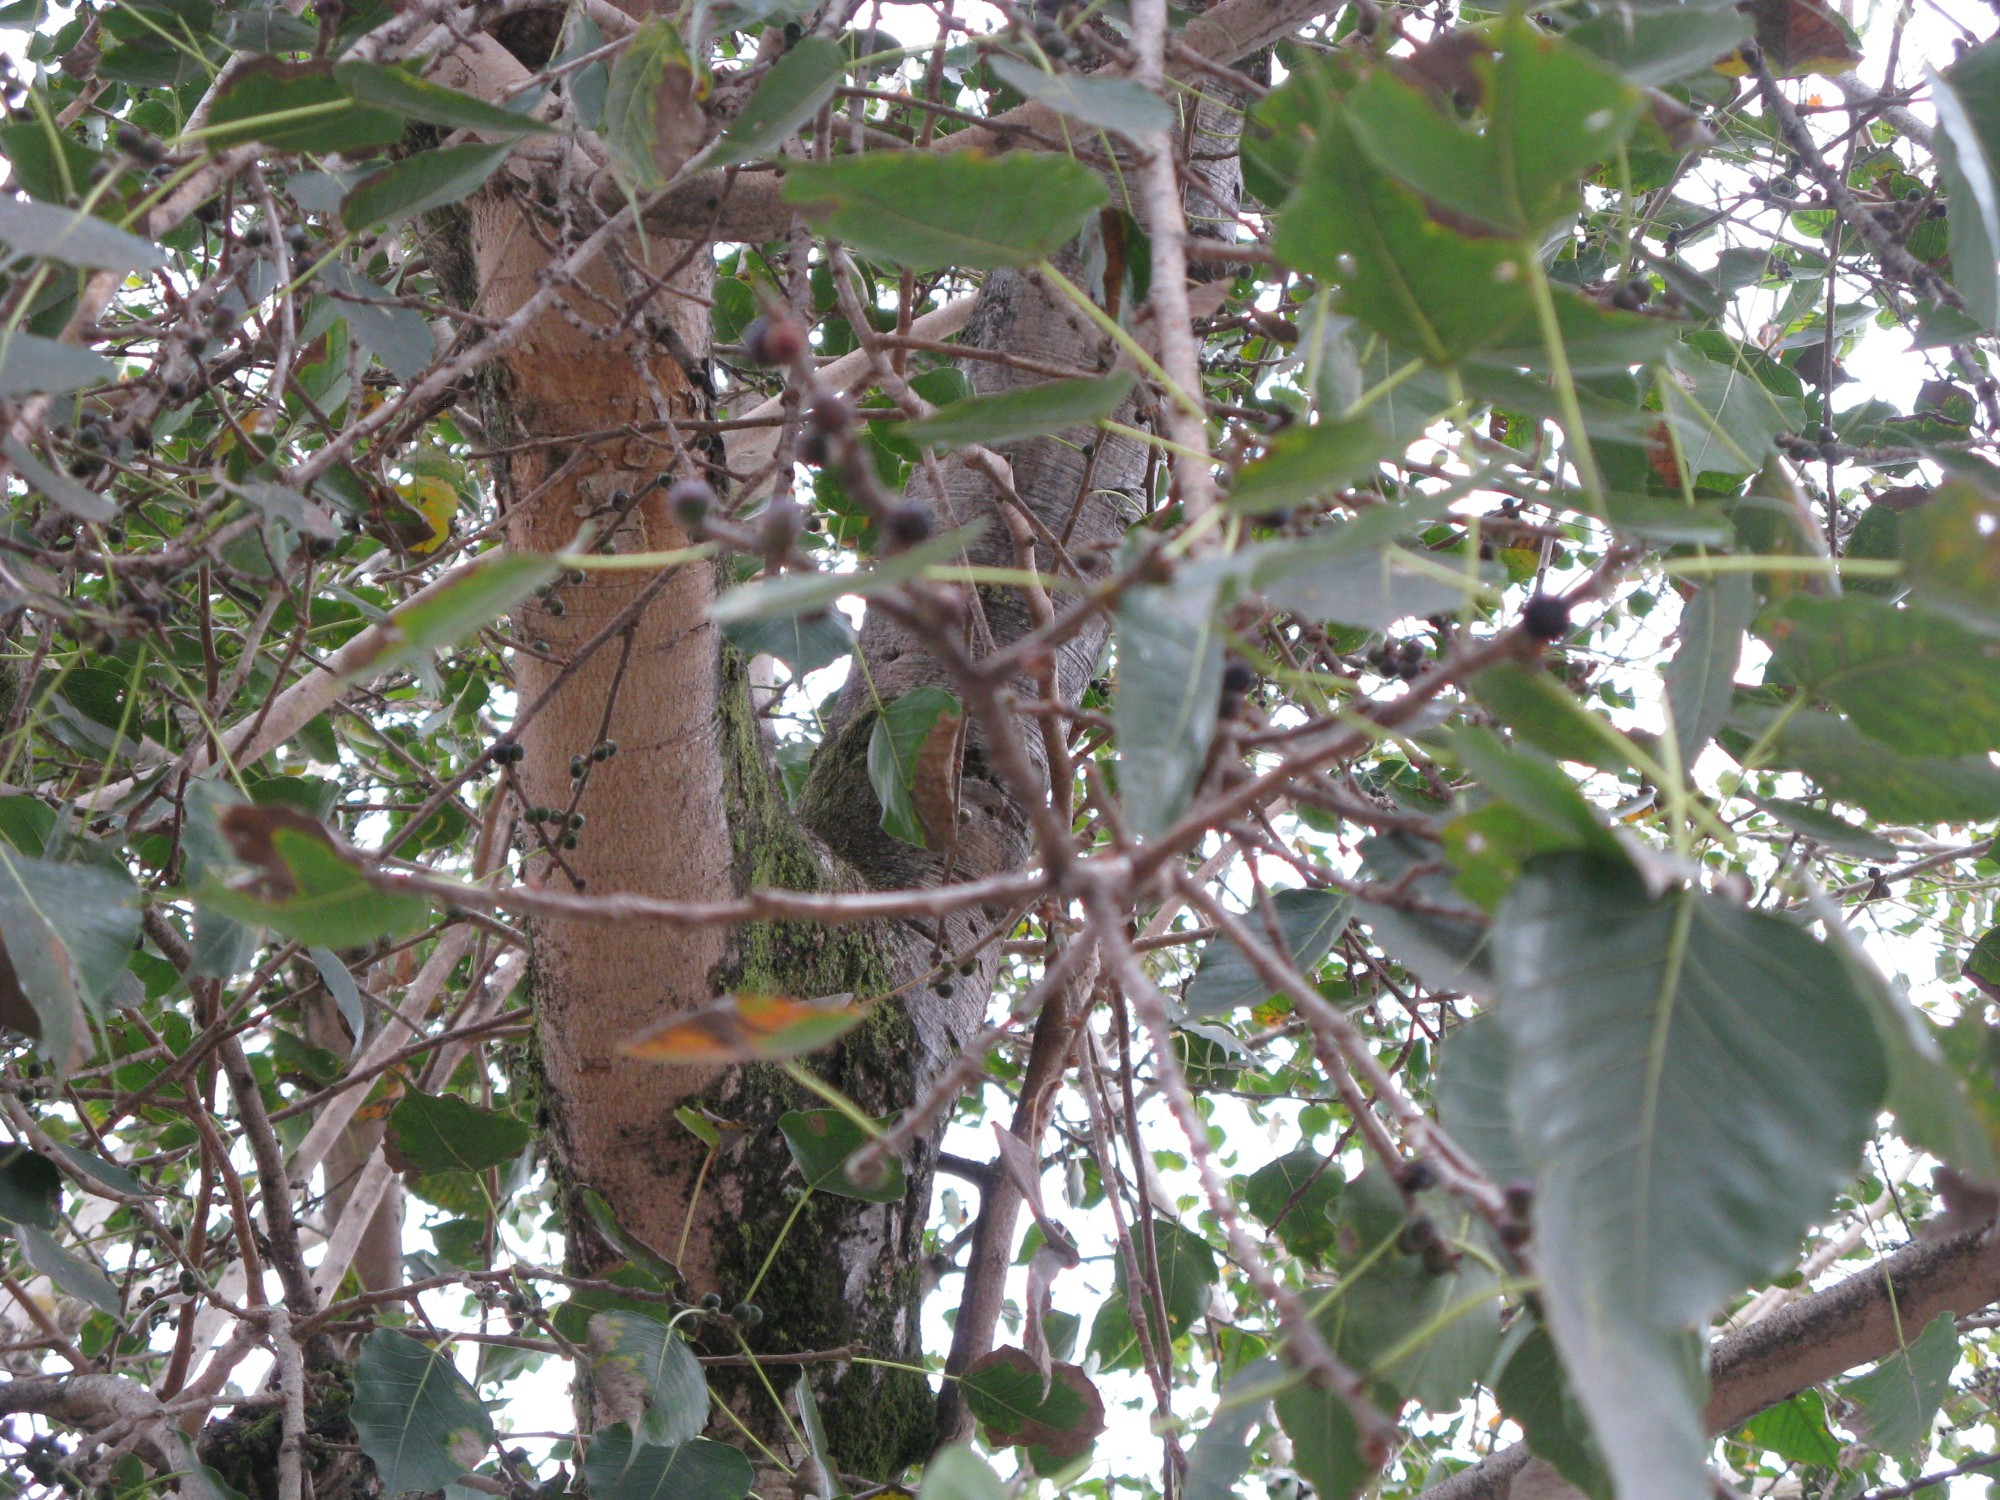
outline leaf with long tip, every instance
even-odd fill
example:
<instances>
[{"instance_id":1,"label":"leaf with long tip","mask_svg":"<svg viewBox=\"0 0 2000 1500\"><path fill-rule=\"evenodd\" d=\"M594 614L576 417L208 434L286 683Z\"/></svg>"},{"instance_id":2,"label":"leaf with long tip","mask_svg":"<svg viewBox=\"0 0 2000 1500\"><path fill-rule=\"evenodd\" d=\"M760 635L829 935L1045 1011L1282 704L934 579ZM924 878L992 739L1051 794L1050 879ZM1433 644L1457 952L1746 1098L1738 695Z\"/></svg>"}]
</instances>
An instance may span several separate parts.
<instances>
[{"instance_id":1,"label":"leaf with long tip","mask_svg":"<svg viewBox=\"0 0 2000 1500\"><path fill-rule=\"evenodd\" d=\"M620 1045L622 1055L643 1060L689 1065L711 1065L796 1058L828 1047L866 1018L868 1005L795 1001L786 997L744 993L728 995L705 1007L676 1015Z\"/></svg>"}]
</instances>

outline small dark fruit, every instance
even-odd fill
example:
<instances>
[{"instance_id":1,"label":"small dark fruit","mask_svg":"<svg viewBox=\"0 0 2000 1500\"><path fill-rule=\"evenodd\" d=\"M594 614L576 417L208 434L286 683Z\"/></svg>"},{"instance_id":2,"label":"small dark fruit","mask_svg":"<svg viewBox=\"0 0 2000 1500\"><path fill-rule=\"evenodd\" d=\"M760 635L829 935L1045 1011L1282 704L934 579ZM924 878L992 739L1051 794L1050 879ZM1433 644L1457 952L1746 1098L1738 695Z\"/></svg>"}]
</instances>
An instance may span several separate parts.
<instances>
[{"instance_id":1,"label":"small dark fruit","mask_svg":"<svg viewBox=\"0 0 2000 1500\"><path fill-rule=\"evenodd\" d=\"M1528 600L1522 612L1521 621L1523 628L1530 637L1542 641L1553 641L1566 634L1570 627L1570 610L1568 602L1559 596L1538 594Z\"/></svg>"},{"instance_id":2,"label":"small dark fruit","mask_svg":"<svg viewBox=\"0 0 2000 1500\"><path fill-rule=\"evenodd\" d=\"M668 492L668 502L671 514L682 529L691 533L699 527L715 504L716 497L709 485L698 479L684 479L675 483Z\"/></svg>"},{"instance_id":3,"label":"small dark fruit","mask_svg":"<svg viewBox=\"0 0 2000 1500\"><path fill-rule=\"evenodd\" d=\"M1239 659L1232 658L1223 665L1221 688L1224 693L1239 696L1248 692L1256 684L1256 674L1250 666Z\"/></svg>"},{"instance_id":4,"label":"small dark fruit","mask_svg":"<svg viewBox=\"0 0 2000 1500\"><path fill-rule=\"evenodd\" d=\"M928 507L916 502L906 501L891 507L883 518L883 528L886 541L892 548L901 549L913 546L929 537L933 531L932 517Z\"/></svg>"},{"instance_id":5,"label":"small dark fruit","mask_svg":"<svg viewBox=\"0 0 2000 1500\"><path fill-rule=\"evenodd\" d=\"M802 326L789 318L760 316L752 321L745 329L742 338L742 346L747 359L758 366L769 367L789 365L805 353L807 346L806 332Z\"/></svg>"},{"instance_id":6,"label":"small dark fruit","mask_svg":"<svg viewBox=\"0 0 2000 1500\"><path fill-rule=\"evenodd\" d=\"M1426 1160L1418 1158L1406 1163L1397 1174L1399 1187L1406 1193L1414 1194L1426 1191L1436 1186L1438 1180L1435 1168Z\"/></svg>"},{"instance_id":7,"label":"small dark fruit","mask_svg":"<svg viewBox=\"0 0 2000 1500\"><path fill-rule=\"evenodd\" d=\"M852 427L854 419L853 407L845 397L837 393L828 393L817 400L807 413L808 422L813 429L830 434L845 432Z\"/></svg>"},{"instance_id":8,"label":"small dark fruit","mask_svg":"<svg viewBox=\"0 0 2000 1500\"><path fill-rule=\"evenodd\" d=\"M763 1311L758 1305L745 1302L735 1305L731 1310L730 1315L733 1321L744 1327L755 1327L763 1321Z\"/></svg>"}]
</instances>

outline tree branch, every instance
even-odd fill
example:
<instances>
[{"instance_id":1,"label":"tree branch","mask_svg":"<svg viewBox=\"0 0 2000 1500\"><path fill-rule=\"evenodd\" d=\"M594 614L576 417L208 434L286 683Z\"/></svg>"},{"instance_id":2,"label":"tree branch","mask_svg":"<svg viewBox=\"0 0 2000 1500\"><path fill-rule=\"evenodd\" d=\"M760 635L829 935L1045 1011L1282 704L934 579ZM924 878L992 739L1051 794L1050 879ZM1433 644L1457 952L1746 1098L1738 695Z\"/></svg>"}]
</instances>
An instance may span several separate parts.
<instances>
[{"instance_id":1,"label":"tree branch","mask_svg":"<svg viewBox=\"0 0 2000 1500\"><path fill-rule=\"evenodd\" d=\"M1895 1352L1940 1313L1969 1314L2000 1299L2000 1231L1990 1225L1940 1239L1915 1241L1866 1270L1830 1288L1797 1301L1712 1345L1710 1360L1711 1395L1705 1415L1709 1431L1721 1434L1803 1389ZM1517 1444L1425 1490L1426 1500L1507 1500L1512 1482L1533 1459L1526 1444ZM1574 1500L1578 1493L1563 1485L1563 1492Z\"/></svg>"}]
</instances>

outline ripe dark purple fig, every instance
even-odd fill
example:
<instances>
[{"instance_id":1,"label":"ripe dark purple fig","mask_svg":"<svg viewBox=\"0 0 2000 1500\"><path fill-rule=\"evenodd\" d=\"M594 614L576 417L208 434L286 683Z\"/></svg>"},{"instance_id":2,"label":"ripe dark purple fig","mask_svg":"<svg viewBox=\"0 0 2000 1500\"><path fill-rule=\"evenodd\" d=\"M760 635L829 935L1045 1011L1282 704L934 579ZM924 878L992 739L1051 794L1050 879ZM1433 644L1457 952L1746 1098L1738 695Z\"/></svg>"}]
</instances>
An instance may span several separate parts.
<instances>
[{"instance_id":1,"label":"ripe dark purple fig","mask_svg":"<svg viewBox=\"0 0 2000 1500\"><path fill-rule=\"evenodd\" d=\"M775 367L789 365L805 353L807 346L806 331L801 325L787 317L758 316L744 329L742 345L745 356L753 364L764 367Z\"/></svg>"},{"instance_id":2,"label":"ripe dark purple fig","mask_svg":"<svg viewBox=\"0 0 2000 1500\"><path fill-rule=\"evenodd\" d=\"M1537 594L1528 600L1522 612L1521 621L1524 631L1533 639L1545 642L1554 641L1567 633L1570 627L1570 609L1567 601L1557 595Z\"/></svg>"}]
</instances>

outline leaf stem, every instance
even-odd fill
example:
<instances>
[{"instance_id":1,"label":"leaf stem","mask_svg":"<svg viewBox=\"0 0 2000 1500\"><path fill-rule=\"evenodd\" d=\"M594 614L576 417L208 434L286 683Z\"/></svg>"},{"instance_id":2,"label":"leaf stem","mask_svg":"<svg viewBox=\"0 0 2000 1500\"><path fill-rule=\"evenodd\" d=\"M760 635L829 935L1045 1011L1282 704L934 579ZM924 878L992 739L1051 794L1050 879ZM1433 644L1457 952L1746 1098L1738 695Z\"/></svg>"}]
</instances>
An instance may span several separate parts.
<instances>
[{"instance_id":1,"label":"leaf stem","mask_svg":"<svg viewBox=\"0 0 2000 1500\"><path fill-rule=\"evenodd\" d=\"M1519 261L1536 314L1550 362L1551 377L1568 440L1570 462L1576 470L1587 508L1599 519L1609 519L1604 490L1567 357L1554 298L1540 256L1539 247L1525 238L1519 245Z\"/></svg>"}]
</instances>

